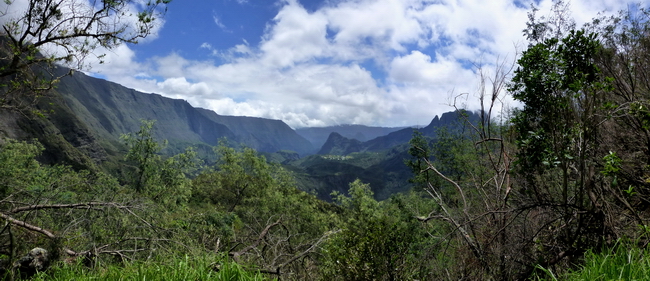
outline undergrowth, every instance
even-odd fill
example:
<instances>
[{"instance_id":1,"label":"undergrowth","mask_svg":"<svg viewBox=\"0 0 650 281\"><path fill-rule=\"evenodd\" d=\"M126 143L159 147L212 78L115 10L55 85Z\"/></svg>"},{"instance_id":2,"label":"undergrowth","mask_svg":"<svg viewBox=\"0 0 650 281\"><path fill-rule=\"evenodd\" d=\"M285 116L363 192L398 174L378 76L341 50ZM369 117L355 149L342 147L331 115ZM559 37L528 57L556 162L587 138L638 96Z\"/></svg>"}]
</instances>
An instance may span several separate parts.
<instances>
[{"instance_id":1,"label":"undergrowth","mask_svg":"<svg viewBox=\"0 0 650 281\"><path fill-rule=\"evenodd\" d=\"M650 280L650 261L647 257L650 252L648 249L642 249L633 244L627 243L620 243L610 249L604 250L599 253L595 253L591 250L585 253L585 258L584 265L577 269L558 276L548 269L538 267L544 274L535 278L538 280L637 280Z\"/></svg>"},{"instance_id":2,"label":"undergrowth","mask_svg":"<svg viewBox=\"0 0 650 281\"><path fill-rule=\"evenodd\" d=\"M236 281L250 281L273 280L258 272L246 269L234 262L230 261L215 262L206 257L193 259L186 256L186 257L171 261L163 262L135 262L122 265L97 266L92 269L79 264L62 264L50 268L47 272L43 272L35 276L32 280L42 281L47 280L125 280L159 281L174 280L213 280Z\"/></svg>"}]
</instances>

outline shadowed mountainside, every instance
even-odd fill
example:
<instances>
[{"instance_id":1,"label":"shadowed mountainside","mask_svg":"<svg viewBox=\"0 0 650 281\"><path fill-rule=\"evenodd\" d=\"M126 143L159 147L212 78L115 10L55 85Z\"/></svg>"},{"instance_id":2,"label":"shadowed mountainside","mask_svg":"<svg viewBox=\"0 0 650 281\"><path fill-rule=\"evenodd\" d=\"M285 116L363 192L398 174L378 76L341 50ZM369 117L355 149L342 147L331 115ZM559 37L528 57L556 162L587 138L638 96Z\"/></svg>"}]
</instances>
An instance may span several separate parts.
<instances>
[{"instance_id":1,"label":"shadowed mountainside","mask_svg":"<svg viewBox=\"0 0 650 281\"><path fill-rule=\"evenodd\" d=\"M117 84L78 73L72 76L63 78L57 89L65 100L65 104L101 138L117 140L121 134L138 131L141 119L156 120L156 138L166 139L171 143L203 143L214 146L221 137L264 152L274 152L280 150L292 150L304 155L314 150L312 145L283 122L279 120L249 117L222 116L212 111L193 107L185 100L167 98L157 94L146 94Z\"/></svg>"}]
</instances>

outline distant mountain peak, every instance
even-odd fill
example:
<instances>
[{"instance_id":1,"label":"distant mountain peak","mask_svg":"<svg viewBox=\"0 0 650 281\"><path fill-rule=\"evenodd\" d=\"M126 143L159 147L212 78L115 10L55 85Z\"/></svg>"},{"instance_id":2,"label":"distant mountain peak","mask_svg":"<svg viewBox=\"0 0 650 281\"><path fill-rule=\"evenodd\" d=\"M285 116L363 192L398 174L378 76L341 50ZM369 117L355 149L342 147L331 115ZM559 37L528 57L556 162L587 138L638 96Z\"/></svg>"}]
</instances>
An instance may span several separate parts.
<instances>
[{"instance_id":1,"label":"distant mountain peak","mask_svg":"<svg viewBox=\"0 0 650 281\"><path fill-rule=\"evenodd\" d=\"M331 132L327 140L318 153L319 154L346 155L353 152L356 152L362 149L362 142L358 140L354 139L349 139L336 132Z\"/></svg>"}]
</instances>

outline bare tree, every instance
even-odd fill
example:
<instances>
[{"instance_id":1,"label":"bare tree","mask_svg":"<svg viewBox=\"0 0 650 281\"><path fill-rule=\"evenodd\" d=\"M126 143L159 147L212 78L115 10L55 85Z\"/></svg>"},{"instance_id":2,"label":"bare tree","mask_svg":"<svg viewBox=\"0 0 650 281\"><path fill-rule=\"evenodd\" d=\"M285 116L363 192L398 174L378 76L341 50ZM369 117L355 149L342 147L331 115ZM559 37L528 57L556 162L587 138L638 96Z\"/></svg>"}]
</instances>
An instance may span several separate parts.
<instances>
[{"instance_id":1,"label":"bare tree","mask_svg":"<svg viewBox=\"0 0 650 281\"><path fill-rule=\"evenodd\" d=\"M438 208L430 213L428 217L417 217L421 221L440 220L449 224L452 231L471 254L462 263L467 268L458 268L459 271L468 270L477 275L472 278L509 276L516 266L509 259L513 250L509 247L508 226L514 222L511 214L514 209L510 204L512 187L510 171L513 160L513 149L504 123L507 107L506 102L507 94L505 87L515 63L507 60L499 60L490 76L482 67L478 69L479 80L478 97L481 103L478 122L473 122L464 116L461 121L468 130L455 136L456 141L466 143L470 157L462 158L465 163L457 167L464 176L460 181L443 174L435 162L425 159L427 170L432 171L446 183L446 187L430 185L426 190L437 204ZM458 112L464 111L453 104Z\"/></svg>"}]
</instances>

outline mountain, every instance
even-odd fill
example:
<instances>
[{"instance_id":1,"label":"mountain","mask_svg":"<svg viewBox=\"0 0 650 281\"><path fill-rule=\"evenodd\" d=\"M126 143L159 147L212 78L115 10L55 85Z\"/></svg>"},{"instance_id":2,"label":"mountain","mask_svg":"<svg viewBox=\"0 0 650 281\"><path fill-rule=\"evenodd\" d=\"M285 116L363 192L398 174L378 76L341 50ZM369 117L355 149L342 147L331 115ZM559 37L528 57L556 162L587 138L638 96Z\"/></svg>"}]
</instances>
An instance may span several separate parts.
<instances>
[{"instance_id":1,"label":"mountain","mask_svg":"<svg viewBox=\"0 0 650 281\"><path fill-rule=\"evenodd\" d=\"M401 145L408 143L416 130L422 133L426 137L435 138L438 129L443 127L450 128L456 128L460 126L462 122L462 118L467 118L471 123L476 124L479 119L479 114L470 112L465 111L461 112L450 112L444 113L440 116L435 116L428 126L419 129L411 128L406 128L392 132L384 136L377 137L371 140L365 142L361 142L344 137L339 134L332 133L328 139L323 145L318 154L325 154L346 155L355 152L380 152Z\"/></svg>"},{"instance_id":2,"label":"mountain","mask_svg":"<svg viewBox=\"0 0 650 281\"><path fill-rule=\"evenodd\" d=\"M187 101L167 98L157 94L147 94L78 72L73 75L64 77L49 94L39 99L37 103L26 100L35 109L21 112L4 107L0 109L0 137L31 141L36 138L45 148L38 160L46 164L66 164L78 169L95 169L97 163L111 163L107 169L114 171L120 169L117 161L121 158L126 149L119 137L123 134L139 131L141 120L156 120L154 128L154 138L158 140L168 140L169 145L167 149L169 153L177 152L190 145L194 145L207 154L211 153L211 146L216 145L220 139L225 138L232 144L242 144L262 152L293 151L301 155L311 154L315 150L309 141L299 135L282 121L250 117L223 116L209 110L192 107ZM67 72L66 68L57 68L56 72Z\"/></svg>"},{"instance_id":3,"label":"mountain","mask_svg":"<svg viewBox=\"0 0 650 281\"><path fill-rule=\"evenodd\" d=\"M357 152L362 150L362 142L358 140L354 139L349 139L344 137L340 134L336 132L332 132L325 143L322 147L317 154L326 155L324 154L345 155L349 154L353 152Z\"/></svg>"},{"instance_id":4,"label":"mountain","mask_svg":"<svg viewBox=\"0 0 650 281\"><path fill-rule=\"evenodd\" d=\"M310 155L304 158L283 161L284 167L293 172L299 187L304 190L314 194L321 200L332 201L331 194L334 190L346 195L350 183L357 179L369 184L374 194L375 199L382 200L389 198L394 193L408 191L413 185L407 181L412 175L411 171L404 163L404 159L409 159L408 150L408 145L402 145L382 152L356 152L345 156L335 155Z\"/></svg>"},{"instance_id":5,"label":"mountain","mask_svg":"<svg viewBox=\"0 0 650 281\"><path fill-rule=\"evenodd\" d=\"M296 133L294 130L281 120L276 120L254 117L229 116L219 115L213 111L204 109L197 109L205 116L217 123L224 125L236 134L238 141L261 152L275 152L281 150L288 150L295 151L302 155L305 155L312 152L314 148L311 143Z\"/></svg>"},{"instance_id":6,"label":"mountain","mask_svg":"<svg viewBox=\"0 0 650 281\"><path fill-rule=\"evenodd\" d=\"M304 155L314 150L310 142L299 135L282 121L261 118L249 117L223 116L209 110L193 107L185 100L167 98L157 94L148 94L124 87L118 84L88 76L81 73L76 73L61 80L57 88L72 113L80 117L99 137L117 141L121 134L138 131L142 119L156 120L155 136L159 139L166 139L172 144L202 143L215 146L220 138L225 138L263 152L274 152L280 150L292 150Z\"/></svg>"},{"instance_id":7,"label":"mountain","mask_svg":"<svg viewBox=\"0 0 650 281\"><path fill-rule=\"evenodd\" d=\"M386 135L397 130L403 129L403 127L376 127L360 125L337 125L339 126L317 127L296 128L297 133L312 143L313 146L317 148L322 147L323 145L329 137L331 133L335 132L346 138L359 140L359 141L364 142L373 139L377 137Z\"/></svg>"},{"instance_id":8,"label":"mountain","mask_svg":"<svg viewBox=\"0 0 650 281\"><path fill-rule=\"evenodd\" d=\"M479 119L479 114L467 111L454 111L443 113L440 117L436 115L427 126L419 129L407 128L374 139L366 142L363 145L365 150L372 151L381 151L401 144L408 143L412 137L415 130L417 130L422 133L422 135L426 137L435 138L438 129L443 127L450 128L456 128L461 126L462 122L462 118L467 118L471 123L476 124Z\"/></svg>"},{"instance_id":9,"label":"mountain","mask_svg":"<svg viewBox=\"0 0 650 281\"><path fill-rule=\"evenodd\" d=\"M410 146L409 142L415 130L419 131L430 141L434 140L439 129L444 128L452 130L464 128L463 124L465 119L474 124L478 123L479 115L471 112L448 112L434 118L426 127L418 129L410 128L401 129L365 142L346 137L339 133L332 132L317 154L298 159L290 159L277 154L270 157L294 172L302 189L316 194L318 198L328 201L332 200L330 195L333 190L346 194L350 182L359 179L363 182L369 184L375 195L375 199L380 200L386 199L395 193L408 191L413 185L407 180L413 176L411 170L404 163L405 159L413 158L408 152Z\"/></svg>"},{"instance_id":10,"label":"mountain","mask_svg":"<svg viewBox=\"0 0 650 281\"><path fill-rule=\"evenodd\" d=\"M408 141L412 138L413 128L386 128L351 125L316 129L301 129L303 134L310 132L316 135L330 131L319 151L320 155L305 156L316 151L310 142L281 121L251 117L222 116L210 110L193 107L185 100L167 98L156 94L146 94L117 84L78 73L62 79L52 94L42 99L35 106L39 111L18 113L0 109L0 136L24 140L36 138L44 145L45 150L40 160L46 163L68 164L77 169L95 168L96 163L110 163L108 170L120 173L120 161L125 148L119 138L122 134L139 131L142 119L156 120L154 137L159 140L168 140L170 149L181 149L189 145L198 145L200 149L208 150L222 138L227 138L230 143L241 143L269 156L269 160L281 163L294 172L301 189L314 191L320 199L331 200L329 194L334 190L344 192L348 190L348 184L358 178L371 185L377 199L385 199L394 193L408 190L410 186L407 180L412 174L403 163L408 157ZM436 116L428 126L420 129L425 136L433 138L439 127L458 124L459 113L451 112ZM476 114L466 113L469 120L475 120Z\"/></svg>"}]
</instances>

